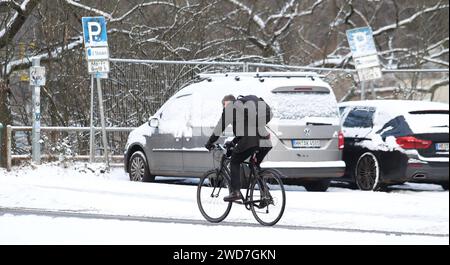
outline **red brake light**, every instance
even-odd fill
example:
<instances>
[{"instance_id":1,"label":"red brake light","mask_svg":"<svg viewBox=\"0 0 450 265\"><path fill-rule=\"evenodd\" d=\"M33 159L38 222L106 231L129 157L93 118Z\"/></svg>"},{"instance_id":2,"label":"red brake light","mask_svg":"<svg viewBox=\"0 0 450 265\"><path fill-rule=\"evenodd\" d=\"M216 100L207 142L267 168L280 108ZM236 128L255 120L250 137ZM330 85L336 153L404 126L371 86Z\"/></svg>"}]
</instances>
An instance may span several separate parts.
<instances>
[{"instance_id":1,"label":"red brake light","mask_svg":"<svg viewBox=\"0 0 450 265\"><path fill-rule=\"evenodd\" d=\"M340 131L339 130L338 137L338 148L339 150L343 150L344 148L344 136L342 132Z\"/></svg>"},{"instance_id":2,"label":"red brake light","mask_svg":"<svg viewBox=\"0 0 450 265\"><path fill-rule=\"evenodd\" d=\"M396 141L398 145L404 149L426 149L430 147L432 143L432 141L418 139L412 136L407 136L403 137L400 137L396 138Z\"/></svg>"}]
</instances>

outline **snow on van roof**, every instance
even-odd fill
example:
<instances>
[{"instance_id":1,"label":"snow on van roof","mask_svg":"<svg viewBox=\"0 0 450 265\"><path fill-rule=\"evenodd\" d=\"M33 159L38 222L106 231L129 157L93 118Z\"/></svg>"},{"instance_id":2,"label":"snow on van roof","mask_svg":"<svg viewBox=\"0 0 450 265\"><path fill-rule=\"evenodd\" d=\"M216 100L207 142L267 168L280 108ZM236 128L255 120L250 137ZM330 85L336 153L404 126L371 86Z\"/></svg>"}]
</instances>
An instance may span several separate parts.
<instances>
[{"instance_id":1,"label":"snow on van roof","mask_svg":"<svg viewBox=\"0 0 450 265\"><path fill-rule=\"evenodd\" d=\"M224 95L232 94L236 96L253 94L263 97L268 95L273 90L280 87L291 87L296 86L309 87L322 87L327 88L332 92L330 85L324 81L318 76L314 78L293 78L255 78L255 73L224 73L220 74L215 74L199 75L205 79L199 82L188 85L176 93L173 97L178 97L190 94L202 95L205 98L216 99L220 98L220 101ZM270 72L263 72L265 75ZM333 92L331 96L335 96ZM239 78L234 78L238 76Z\"/></svg>"},{"instance_id":2,"label":"snow on van roof","mask_svg":"<svg viewBox=\"0 0 450 265\"><path fill-rule=\"evenodd\" d=\"M339 107L353 106L370 107L383 108L385 112L398 113L404 113L413 111L436 110L449 110L449 104L444 103L427 101L405 100L366 100L362 101L353 101L343 102L339 103Z\"/></svg>"},{"instance_id":3,"label":"snow on van roof","mask_svg":"<svg viewBox=\"0 0 450 265\"><path fill-rule=\"evenodd\" d=\"M322 76L315 72L231 72L229 73L225 73L201 74L197 75L201 78L225 78L229 77L236 78L234 77L255 78L266 78L275 77L298 78L303 78L320 77Z\"/></svg>"}]
</instances>

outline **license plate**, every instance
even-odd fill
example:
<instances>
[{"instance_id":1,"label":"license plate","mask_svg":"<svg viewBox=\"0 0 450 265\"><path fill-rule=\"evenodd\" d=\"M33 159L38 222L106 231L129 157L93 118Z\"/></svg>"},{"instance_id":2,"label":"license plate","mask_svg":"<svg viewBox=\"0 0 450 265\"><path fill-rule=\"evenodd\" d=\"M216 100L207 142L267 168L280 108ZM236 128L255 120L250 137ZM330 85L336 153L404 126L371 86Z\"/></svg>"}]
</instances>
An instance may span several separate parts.
<instances>
[{"instance_id":1,"label":"license plate","mask_svg":"<svg viewBox=\"0 0 450 265\"><path fill-rule=\"evenodd\" d=\"M436 143L435 147L436 151L444 151L448 152L449 150L449 143Z\"/></svg>"},{"instance_id":2,"label":"license plate","mask_svg":"<svg viewBox=\"0 0 450 265\"><path fill-rule=\"evenodd\" d=\"M321 147L320 140L292 140L292 146L295 148L319 148Z\"/></svg>"}]
</instances>

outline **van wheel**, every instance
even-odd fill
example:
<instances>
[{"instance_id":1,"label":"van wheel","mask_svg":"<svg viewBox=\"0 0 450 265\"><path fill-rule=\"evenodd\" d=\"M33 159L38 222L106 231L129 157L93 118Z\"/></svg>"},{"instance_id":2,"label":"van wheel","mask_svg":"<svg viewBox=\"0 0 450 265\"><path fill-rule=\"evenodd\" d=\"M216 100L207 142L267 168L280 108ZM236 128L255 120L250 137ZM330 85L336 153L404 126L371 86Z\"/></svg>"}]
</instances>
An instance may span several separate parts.
<instances>
[{"instance_id":1,"label":"van wheel","mask_svg":"<svg viewBox=\"0 0 450 265\"><path fill-rule=\"evenodd\" d=\"M450 190L449 189L449 183L447 182L442 184L441 183L442 188L446 191Z\"/></svg>"},{"instance_id":2,"label":"van wheel","mask_svg":"<svg viewBox=\"0 0 450 265\"><path fill-rule=\"evenodd\" d=\"M330 185L330 180L318 180L316 181L309 181L303 185L308 192L326 192Z\"/></svg>"},{"instance_id":3,"label":"van wheel","mask_svg":"<svg viewBox=\"0 0 450 265\"><path fill-rule=\"evenodd\" d=\"M360 156L357 163L355 170L355 181L357 185L360 190L378 190L383 186L380 183L380 174L381 176L380 168L378 160L375 155L370 152L367 152Z\"/></svg>"},{"instance_id":4,"label":"van wheel","mask_svg":"<svg viewBox=\"0 0 450 265\"><path fill-rule=\"evenodd\" d=\"M143 152L139 151L138 151L134 153L133 153L129 161L129 176L131 181L148 182L154 181L155 177L155 176L151 175L149 169L148 165L147 160Z\"/></svg>"}]
</instances>

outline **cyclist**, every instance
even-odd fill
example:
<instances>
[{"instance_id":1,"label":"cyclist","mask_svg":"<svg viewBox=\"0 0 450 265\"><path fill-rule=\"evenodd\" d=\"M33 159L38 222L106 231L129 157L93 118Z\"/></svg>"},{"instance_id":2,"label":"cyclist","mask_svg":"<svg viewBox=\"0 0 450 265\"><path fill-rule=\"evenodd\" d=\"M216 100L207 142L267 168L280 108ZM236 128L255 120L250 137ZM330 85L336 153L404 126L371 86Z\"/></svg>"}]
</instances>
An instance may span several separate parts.
<instances>
[{"instance_id":1,"label":"cyclist","mask_svg":"<svg viewBox=\"0 0 450 265\"><path fill-rule=\"evenodd\" d=\"M230 165L231 163L231 191L229 195L223 198L228 202L244 199L240 191L241 186L240 179L240 164L258 151L256 157L257 161L255 165L259 166L272 147L269 139L270 135L265 127L266 123L270 120L272 114L267 114L264 110L260 111L262 103L267 104L259 98L253 95L242 97L237 99L232 95L227 95L222 100L223 109L222 116L205 146L209 151L213 148L215 143L228 125L232 124L235 137L232 141L226 143L226 147L234 147L232 151ZM266 106L270 113L270 107ZM265 116L270 115L270 117Z\"/></svg>"}]
</instances>

